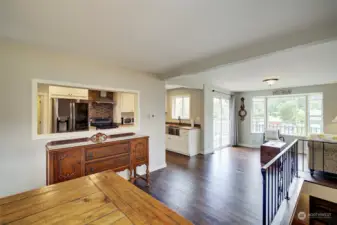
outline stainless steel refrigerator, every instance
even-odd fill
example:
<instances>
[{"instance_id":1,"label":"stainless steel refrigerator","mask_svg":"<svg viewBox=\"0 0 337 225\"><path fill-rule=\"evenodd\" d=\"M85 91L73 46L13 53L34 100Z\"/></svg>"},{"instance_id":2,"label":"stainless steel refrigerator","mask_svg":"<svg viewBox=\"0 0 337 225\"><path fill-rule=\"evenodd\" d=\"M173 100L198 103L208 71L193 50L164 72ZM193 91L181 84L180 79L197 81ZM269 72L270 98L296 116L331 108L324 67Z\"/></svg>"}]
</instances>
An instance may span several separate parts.
<instances>
[{"instance_id":1,"label":"stainless steel refrigerator","mask_svg":"<svg viewBox=\"0 0 337 225\"><path fill-rule=\"evenodd\" d=\"M56 98L52 99L53 114L52 119L53 117L53 133L67 132L78 131L84 131L89 130L89 122L88 107L88 103L78 100L66 99Z\"/></svg>"}]
</instances>

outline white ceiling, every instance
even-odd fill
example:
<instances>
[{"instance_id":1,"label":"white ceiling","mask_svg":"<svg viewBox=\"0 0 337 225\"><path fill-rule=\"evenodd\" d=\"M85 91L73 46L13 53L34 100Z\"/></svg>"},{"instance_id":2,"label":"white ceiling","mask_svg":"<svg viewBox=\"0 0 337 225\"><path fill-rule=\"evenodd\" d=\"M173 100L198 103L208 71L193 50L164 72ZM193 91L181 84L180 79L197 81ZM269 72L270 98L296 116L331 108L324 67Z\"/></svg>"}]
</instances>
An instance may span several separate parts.
<instances>
[{"instance_id":1,"label":"white ceiling","mask_svg":"<svg viewBox=\"0 0 337 225\"><path fill-rule=\"evenodd\" d=\"M280 80L271 88L281 88L313 85L331 83L337 82L337 38L336 40L308 46L302 46L278 52L254 59L230 65L226 65L213 69L208 70L197 74L187 75L173 78L168 80L167 83L172 84L184 85L195 88L202 88L204 83L214 85L233 91L245 91L269 89L267 85L262 82L263 78L277 76Z\"/></svg>"},{"instance_id":2,"label":"white ceiling","mask_svg":"<svg viewBox=\"0 0 337 225\"><path fill-rule=\"evenodd\" d=\"M210 56L214 54L258 40L269 37L318 24L334 21L337 15L337 0L257 0L253 1L241 0L169 0L165 1L151 0L136 1L132 0L101 0L97 1L87 0L57 0L53 1L39 0L1 0L0 5L0 36L6 37L63 51L83 54L108 60L113 64L130 68L136 70L157 73L163 73L184 63ZM282 81L286 81L284 73L300 76L296 72L303 66L312 68L311 73L331 72L328 65L324 70L317 71L317 58L298 53L302 57L308 57L309 63L302 64L302 58L296 58L295 62L292 67L294 71L285 68L278 64L272 59L272 63L278 67L269 67L261 62L248 63L240 69L235 66L231 68L231 72L239 75L245 79L238 80L232 76L226 75L229 86L236 90L259 88L260 86L241 85L241 81L256 82L262 78L253 78L253 76L274 73L280 74ZM225 82L224 77L218 76L221 82ZM292 84L293 78L289 77L288 84ZM248 69L252 67L255 69L253 73ZM324 67L327 62L320 62ZM315 49L310 51L324 51ZM307 72L303 77L309 76ZM284 60L289 61L286 56Z\"/></svg>"}]
</instances>

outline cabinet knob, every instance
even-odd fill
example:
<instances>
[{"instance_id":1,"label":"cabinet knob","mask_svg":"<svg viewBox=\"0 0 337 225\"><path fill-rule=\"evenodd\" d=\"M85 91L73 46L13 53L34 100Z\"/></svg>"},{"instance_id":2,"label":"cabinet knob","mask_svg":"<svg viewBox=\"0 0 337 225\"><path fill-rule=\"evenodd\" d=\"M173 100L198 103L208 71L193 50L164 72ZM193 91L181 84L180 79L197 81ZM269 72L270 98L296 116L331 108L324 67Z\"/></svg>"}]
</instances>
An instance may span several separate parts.
<instances>
[{"instance_id":1,"label":"cabinet knob","mask_svg":"<svg viewBox=\"0 0 337 225\"><path fill-rule=\"evenodd\" d=\"M87 154L88 159L92 159L93 158L93 154L94 153L90 152Z\"/></svg>"}]
</instances>

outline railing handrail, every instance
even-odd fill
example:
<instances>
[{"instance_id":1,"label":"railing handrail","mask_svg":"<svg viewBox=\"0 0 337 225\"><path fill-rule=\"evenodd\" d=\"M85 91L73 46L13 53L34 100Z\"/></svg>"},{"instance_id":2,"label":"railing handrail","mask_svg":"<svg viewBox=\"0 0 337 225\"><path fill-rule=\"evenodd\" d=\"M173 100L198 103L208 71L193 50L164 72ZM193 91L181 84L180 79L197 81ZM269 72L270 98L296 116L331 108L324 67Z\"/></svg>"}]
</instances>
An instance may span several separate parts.
<instances>
[{"instance_id":1,"label":"railing handrail","mask_svg":"<svg viewBox=\"0 0 337 225\"><path fill-rule=\"evenodd\" d=\"M324 143L331 144L337 144L337 141L323 140L316 139L304 138L299 138L297 139L301 141L314 142Z\"/></svg>"},{"instance_id":2,"label":"railing handrail","mask_svg":"<svg viewBox=\"0 0 337 225\"><path fill-rule=\"evenodd\" d=\"M262 171L264 171L268 169L268 167L269 167L277 160L286 152L299 140L297 139L296 139L290 144L276 156L261 168Z\"/></svg>"}]
</instances>

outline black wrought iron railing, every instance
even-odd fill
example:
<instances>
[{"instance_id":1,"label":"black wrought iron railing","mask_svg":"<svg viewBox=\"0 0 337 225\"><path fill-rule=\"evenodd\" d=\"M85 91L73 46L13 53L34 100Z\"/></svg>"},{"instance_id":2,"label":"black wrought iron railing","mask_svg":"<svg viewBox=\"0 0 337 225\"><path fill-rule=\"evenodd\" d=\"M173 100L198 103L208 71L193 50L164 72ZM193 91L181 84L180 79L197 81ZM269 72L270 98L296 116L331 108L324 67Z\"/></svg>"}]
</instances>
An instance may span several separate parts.
<instances>
[{"instance_id":1,"label":"black wrought iron railing","mask_svg":"<svg viewBox=\"0 0 337 225\"><path fill-rule=\"evenodd\" d=\"M289 187L293 180L293 178L298 176L298 140L296 139L275 157L269 162L261 168L262 175L263 179L263 225L267 225L271 224L281 204L284 200L289 199Z\"/></svg>"}]
</instances>

